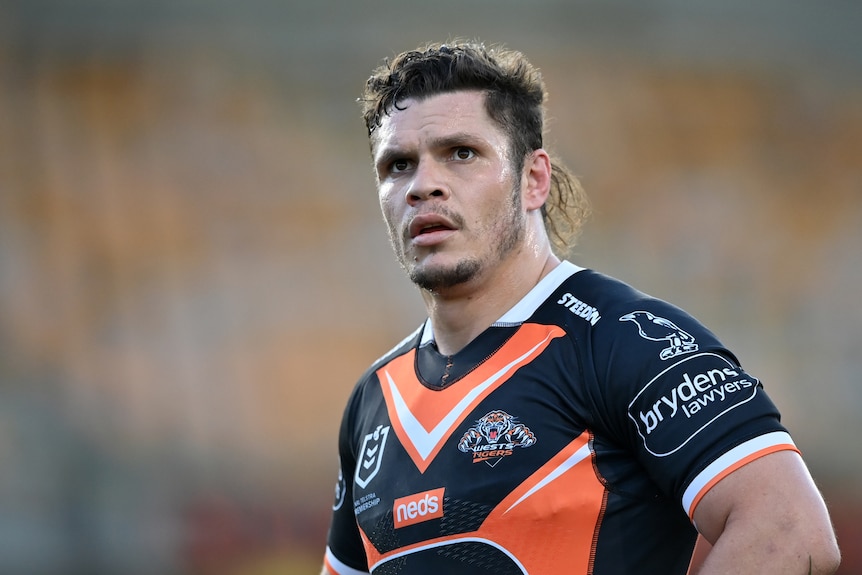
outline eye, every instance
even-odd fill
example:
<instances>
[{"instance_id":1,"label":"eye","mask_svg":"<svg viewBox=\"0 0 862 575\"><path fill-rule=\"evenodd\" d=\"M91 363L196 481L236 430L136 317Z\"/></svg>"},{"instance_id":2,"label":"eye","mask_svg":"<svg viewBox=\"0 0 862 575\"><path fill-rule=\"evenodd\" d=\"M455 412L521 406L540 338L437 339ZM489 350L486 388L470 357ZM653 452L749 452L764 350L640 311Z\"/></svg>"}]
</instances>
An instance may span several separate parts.
<instances>
[{"instance_id":1,"label":"eye","mask_svg":"<svg viewBox=\"0 0 862 575\"><path fill-rule=\"evenodd\" d=\"M409 161L405 159L397 159L392 162L390 166L390 171L393 173L399 173L409 169L410 165Z\"/></svg>"},{"instance_id":2,"label":"eye","mask_svg":"<svg viewBox=\"0 0 862 575\"><path fill-rule=\"evenodd\" d=\"M471 148L462 146L455 149L454 152L453 157L458 160L467 160L471 159L475 156L475 152Z\"/></svg>"}]
</instances>

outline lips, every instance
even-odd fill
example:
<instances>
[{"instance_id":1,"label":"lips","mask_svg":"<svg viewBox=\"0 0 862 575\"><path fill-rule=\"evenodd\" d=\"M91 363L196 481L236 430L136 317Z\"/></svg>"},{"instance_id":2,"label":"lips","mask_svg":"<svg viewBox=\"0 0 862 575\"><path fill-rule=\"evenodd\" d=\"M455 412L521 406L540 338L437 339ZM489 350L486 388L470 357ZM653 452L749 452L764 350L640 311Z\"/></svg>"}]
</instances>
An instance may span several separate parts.
<instances>
[{"instance_id":1,"label":"lips","mask_svg":"<svg viewBox=\"0 0 862 575\"><path fill-rule=\"evenodd\" d=\"M411 239L416 239L417 237L438 232L444 232L453 231L457 228L451 221L443 216L436 214L427 214L414 217L410 223L408 228L408 232Z\"/></svg>"}]
</instances>

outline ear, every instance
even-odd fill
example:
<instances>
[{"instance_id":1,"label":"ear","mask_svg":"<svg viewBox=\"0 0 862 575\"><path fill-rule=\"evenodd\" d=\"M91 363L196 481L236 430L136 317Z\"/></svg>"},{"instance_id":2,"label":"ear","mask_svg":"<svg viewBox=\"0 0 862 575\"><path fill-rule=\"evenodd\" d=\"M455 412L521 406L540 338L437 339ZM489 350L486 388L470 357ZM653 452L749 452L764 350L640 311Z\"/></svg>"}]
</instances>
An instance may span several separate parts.
<instances>
[{"instance_id":1,"label":"ear","mask_svg":"<svg viewBox=\"0 0 862 575\"><path fill-rule=\"evenodd\" d=\"M550 192L551 176L551 163L548 153L541 148L534 151L525 158L524 167L522 174L522 187L521 191L523 207L528 211L538 210L544 205Z\"/></svg>"}]
</instances>

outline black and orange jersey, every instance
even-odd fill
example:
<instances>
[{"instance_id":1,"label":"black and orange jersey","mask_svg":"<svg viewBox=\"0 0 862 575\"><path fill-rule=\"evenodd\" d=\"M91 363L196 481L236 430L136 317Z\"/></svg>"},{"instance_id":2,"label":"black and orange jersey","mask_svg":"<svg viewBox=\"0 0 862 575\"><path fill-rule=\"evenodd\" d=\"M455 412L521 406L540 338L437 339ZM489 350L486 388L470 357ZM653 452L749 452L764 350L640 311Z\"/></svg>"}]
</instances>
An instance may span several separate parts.
<instances>
[{"instance_id":1,"label":"black and orange jersey","mask_svg":"<svg viewBox=\"0 0 862 575\"><path fill-rule=\"evenodd\" d=\"M648 573L685 574L697 535L690 519L702 495L721 478L760 455L795 447L759 381L747 373L709 330L683 311L604 275L563 262L507 313L453 357L437 353L429 321L369 369L355 387L344 413L339 442L341 467L325 559L327 567L336 574L454 574Z\"/></svg>"}]
</instances>

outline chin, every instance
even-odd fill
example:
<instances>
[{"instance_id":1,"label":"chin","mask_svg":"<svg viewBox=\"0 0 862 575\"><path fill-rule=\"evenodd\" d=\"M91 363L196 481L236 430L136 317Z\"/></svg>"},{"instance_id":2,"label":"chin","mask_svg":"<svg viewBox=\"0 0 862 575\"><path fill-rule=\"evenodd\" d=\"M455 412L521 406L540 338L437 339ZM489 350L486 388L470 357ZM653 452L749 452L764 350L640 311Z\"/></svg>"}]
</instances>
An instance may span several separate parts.
<instances>
[{"instance_id":1,"label":"chin","mask_svg":"<svg viewBox=\"0 0 862 575\"><path fill-rule=\"evenodd\" d=\"M477 276L481 268L480 261L473 259L463 259L452 265L424 265L418 264L408 269L408 278L419 287L428 291L438 291L458 286L470 281Z\"/></svg>"}]
</instances>

